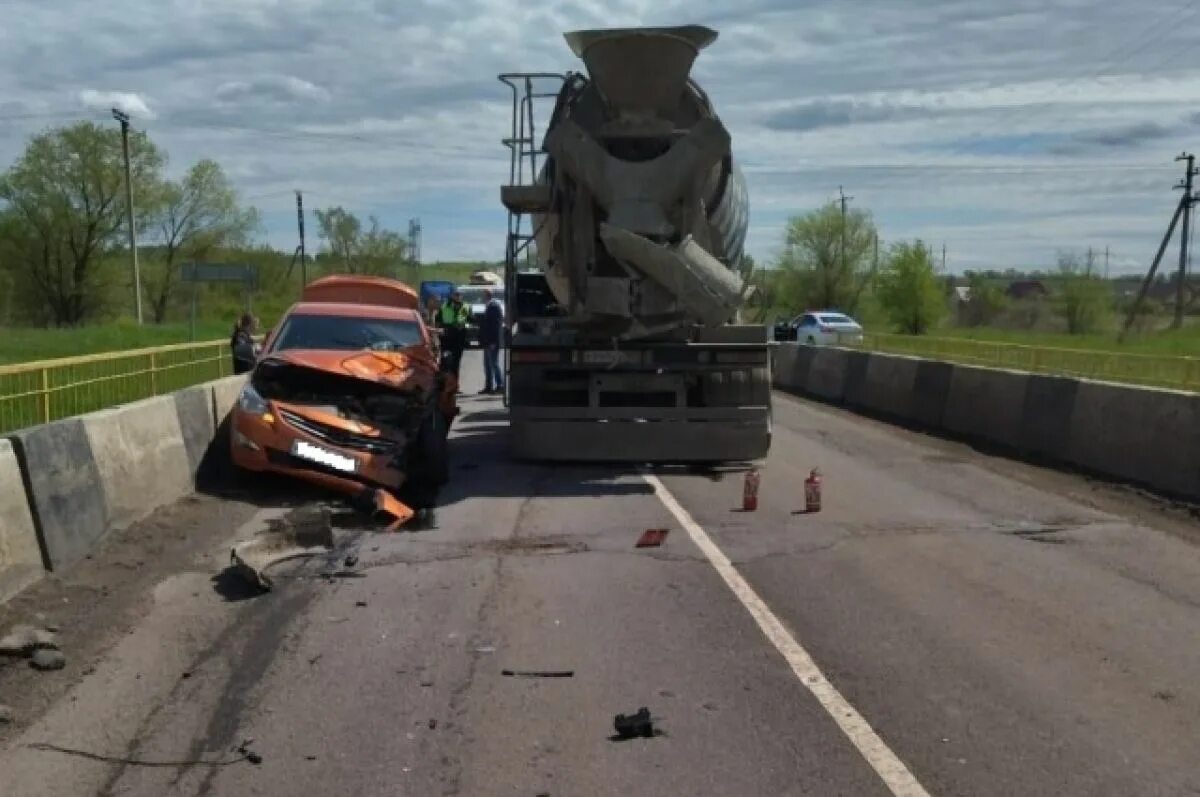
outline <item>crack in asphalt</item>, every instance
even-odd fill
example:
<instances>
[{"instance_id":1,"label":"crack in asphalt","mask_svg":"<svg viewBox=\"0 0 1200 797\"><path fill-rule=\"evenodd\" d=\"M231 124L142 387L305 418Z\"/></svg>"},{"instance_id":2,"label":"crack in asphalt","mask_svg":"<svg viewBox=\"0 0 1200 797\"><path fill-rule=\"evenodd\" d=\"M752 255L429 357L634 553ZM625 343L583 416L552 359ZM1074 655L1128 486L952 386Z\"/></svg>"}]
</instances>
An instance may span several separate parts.
<instances>
[{"instance_id":1,"label":"crack in asphalt","mask_svg":"<svg viewBox=\"0 0 1200 797\"><path fill-rule=\"evenodd\" d=\"M505 551L531 550L529 540L534 544L546 543L547 538L519 537L519 529L526 523L543 485L552 477L553 473L547 470L535 478L528 493L519 506L508 537L479 544L465 546L468 550L456 558L469 558L485 554L495 558L492 583L477 610L473 630L477 636L487 624L491 615L497 609L499 597L505 586ZM466 710L465 699L475 680L479 663L485 654L477 650L478 645L471 644L467 674L450 692L447 727L457 727ZM442 761L451 771L442 775L444 797L454 797L461 793L464 762L461 755L443 755Z\"/></svg>"}]
</instances>

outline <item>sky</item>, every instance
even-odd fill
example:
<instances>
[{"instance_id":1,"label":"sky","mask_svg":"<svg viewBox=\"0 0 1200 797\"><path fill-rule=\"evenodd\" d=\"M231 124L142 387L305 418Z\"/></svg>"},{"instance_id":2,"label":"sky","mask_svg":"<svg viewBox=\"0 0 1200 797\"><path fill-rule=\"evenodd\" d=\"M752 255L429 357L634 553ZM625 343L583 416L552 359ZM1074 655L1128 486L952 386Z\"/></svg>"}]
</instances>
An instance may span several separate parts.
<instances>
[{"instance_id":1,"label":"sky","mask_svg":"<svg viewBox=\"0 0 1200 797\"><path fill-rule=\"evenodd\" d=\"M787 219L836 198L842 186L851 206L871 211L884 242L920 238L947 252L947 268L1051 268L1060 250L1108 249L1112 274L1145 270L1179 198L1172 188L1185 171L1174 157L1195 146L1200 114L1200 0L1082 2L1074 0L877 0L789 2L785 0L404 0L105 0L4 0L0 42L0 167L17 158L30 134L83 118L112 123L108 108L121 107L168 152L174 175L205 156L219 160L247 202L261 208L264 239L289 252L297 245L294 189L302 189L308 209L339 205L404 233L411 217L422 221L422 260L500 260L506 224L498 193L510 165L500 139L509 132L510 98L498 72L582 70L561 34L581 28L703 24L720 34L700 55L693 71L728 128L750 189L749 252L761 263L779 255ZM307 223L310 251L318 242L311 212Z\"/></svg>"}]
</instances>

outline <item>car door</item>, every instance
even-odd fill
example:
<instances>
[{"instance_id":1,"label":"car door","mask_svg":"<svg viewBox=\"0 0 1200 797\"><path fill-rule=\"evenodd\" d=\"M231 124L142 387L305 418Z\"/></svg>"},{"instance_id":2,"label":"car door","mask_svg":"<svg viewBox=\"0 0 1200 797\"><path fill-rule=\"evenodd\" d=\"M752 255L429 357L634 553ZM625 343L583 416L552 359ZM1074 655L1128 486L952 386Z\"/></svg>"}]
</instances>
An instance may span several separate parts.
<instances>
[{"instance_id":1,"label":"car door","mask_svg":"<svg viewBox=\"0 0 1200 797\"><path fill-rule=\"evenodd\" d=\"M796 323L796 338L799 342L808 343L810 338L817 343L817 322L816 317L812 314L802 314Z\"/></svg>"}]
</instances>

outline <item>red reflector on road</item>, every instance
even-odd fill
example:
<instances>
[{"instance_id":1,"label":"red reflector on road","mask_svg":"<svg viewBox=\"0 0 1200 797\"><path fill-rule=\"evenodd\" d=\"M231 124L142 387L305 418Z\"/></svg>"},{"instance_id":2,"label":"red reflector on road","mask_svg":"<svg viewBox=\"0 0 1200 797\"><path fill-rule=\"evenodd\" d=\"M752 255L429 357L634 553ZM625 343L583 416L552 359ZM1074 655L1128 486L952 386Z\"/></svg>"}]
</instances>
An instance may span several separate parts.
<instances>
[{"instance_id":1,"label":"red reflector on road","mask_svg":"<svg viewBox=\"0 0 1200 797\"><path fill-rule=\"evenodd\" d=\"M636 544L636 548L653 547L658 547L663 543L669 531L668 529L658 528L660 529L647 529L638 540Z\"/></svg>"}]
</instances>

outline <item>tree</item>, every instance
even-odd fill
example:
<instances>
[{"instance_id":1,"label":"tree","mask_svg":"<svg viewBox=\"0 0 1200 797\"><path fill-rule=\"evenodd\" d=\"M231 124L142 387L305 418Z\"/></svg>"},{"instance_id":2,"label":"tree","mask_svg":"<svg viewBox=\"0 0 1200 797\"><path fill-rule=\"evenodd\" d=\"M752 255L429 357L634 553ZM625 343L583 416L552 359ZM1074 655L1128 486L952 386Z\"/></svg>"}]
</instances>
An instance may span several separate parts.
<instances>
[{"instance_id":1,"label":"tree","mask_svg":"<svg viewBox=\"0 0 1200 797\"><path fill-rule=\"evenodd\" d=\"M779 263L784 275L781 298L795 308L810 307L837 309L853 314L864 287L871 279L872 253L877 233L870 215L865 211L856 209L848 212L844 220L838 203L831 202L816 211L789 220L785 235L785 247Z\"/></svg>"},{"instance_id":2,"label":"tree","mask_svg":"<svg viewBox=\"0 0 1200 797\"><path fill-rule=\"evenodd\" d=\"M5 204L1 226L5 239L0 244L22 291L38 304L47 319L58 325L76 325L102 309L104 280L102 257L106 251L118 245L125 231L124 172L120 130L85 122L36 135L16 163L0 178L0 197ZM155 184L163 161L160 152L142 132L131 131L129 143L134 196L147 196L149 187Z\"/></svg>"},{"instance_id":3,"label":"tree","mask_svg":"<svg viewBox=\"0 0 1200 797\"><path fill-rule=\"evenodd\" d=\"M877 293L879 301L891 322L902 332L916 335L923 334L938 323L946 312L946 304L930 251L921 241L903 242L892 245L887 264L879 276Z\"/></svg>"},{"instance_id":4,"label":"tree","mask_svg":"<svg viewBox=\"0 0 1200 797\"><path fill-rule=\"evenodd\" d=\"M203 260L219 248L244 245L259 225L257 210L240 208L236 193L220 166L215 161L205 159L198 162L179 181L166 181L158 187L152 223L153 230L160 248L152 269L148 270L146 283L155 324L165 320L169 304L178 281L178 268L182 259Z\"/></svg>"},{"instance_id":5,"label":"tree","mask_svg":"<svg viewBox=\"0 0 1200 797\"><path fill-rule=\"evenodd\" d=\"M330 254L349 273L394 275L399 266L405 262L406 240L399 233L383 228L375 216L368 217L369 226L365 231L361 222L355 215L339 206L316 211L320 236L325 242Z\"/></svg>"},{"instance_id":6,"label":"tree","mask_svg":"<svg viewBox=\"0 0 1200 797\"><path fill-rule=\"evenodd\" d=\"M968 326L975 327L991 325L1004 311L1008 305L1008 298L1002 288L983 274L976 272L967 272L969 296L963 311L963 321Z\"/></svg>"},{"instance_id":7,"label":"tree","mask_svg":"<svg viewBox=\"0 0 1200 797\"><path fill-rule=\"evenodd\" d=\"M361 231L361 223L354 215L337 206L323 210L319 209L315 211L319 229L319 237L325 241L331 255L340 261L346 270L353 273L353 261Z\"/></svg>"},{"instance_id":8,"label":"tree","mask_svg":"<svg viewBox=\"0 0 1200 797\"><path fill-rule=\"evenodd\" d=\"M1099 330L1113 302L1113 296L1108 283L1099 275L1094 251L1089 248L1084 256L1069 252L1061 252L1058 257L1060 290L1057 298L1058 310L1065 320L1069 334L1087 334Z\"/></svg>"}]
</instances>

